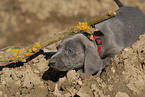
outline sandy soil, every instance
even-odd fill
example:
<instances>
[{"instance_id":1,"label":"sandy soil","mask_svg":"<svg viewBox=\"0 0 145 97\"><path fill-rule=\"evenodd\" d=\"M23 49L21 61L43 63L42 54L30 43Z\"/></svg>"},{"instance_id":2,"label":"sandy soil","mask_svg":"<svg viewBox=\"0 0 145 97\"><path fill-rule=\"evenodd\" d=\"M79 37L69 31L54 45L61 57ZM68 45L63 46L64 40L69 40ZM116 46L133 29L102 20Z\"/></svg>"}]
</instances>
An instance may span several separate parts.
<instances>
[{"instance_id":1,"label":"sandy soil","mask_svg":"<svg viewBox=\"0 0 145 97\"><path fill-rule=\"evenodd\" d=\"M101 76L98 77L94 76L89 76L85 74L76 73L76 72L72 70L66 73L58 72L56 74L52 71L54 70L48 71L49 67L48 66L49 59L47 59L41 54L37 56L31 60L27 63L11 64L6 64L6 66L0 68L0 97L47 97L45 96L52 97L139 97L145 95L143 90L145 86L145 35L142 35L136 43L130 47L126 48L117 55L112 58L110 62L105 66L107 66ZM0 48L8 46L19 46L21 45L26 46L31 44L35 41L42 40L50 35L58 32L63 31L69 27L78 23L78 21L83 21L93 17L105 14L109 10L116 10L118 7L114 4L113 0L60 0L28 0L30 1L22 0L0 0L0 35ZM145 0L121 0L126 5L137 7L144 12ZM56 44L52 46L51 45L50 49L55 49ZM59 75L61 78L57 79L56 77ZM49 73L50 77L45 75ZM48 79L51 77L49 81Z\"/></svg>"}]
</instances>

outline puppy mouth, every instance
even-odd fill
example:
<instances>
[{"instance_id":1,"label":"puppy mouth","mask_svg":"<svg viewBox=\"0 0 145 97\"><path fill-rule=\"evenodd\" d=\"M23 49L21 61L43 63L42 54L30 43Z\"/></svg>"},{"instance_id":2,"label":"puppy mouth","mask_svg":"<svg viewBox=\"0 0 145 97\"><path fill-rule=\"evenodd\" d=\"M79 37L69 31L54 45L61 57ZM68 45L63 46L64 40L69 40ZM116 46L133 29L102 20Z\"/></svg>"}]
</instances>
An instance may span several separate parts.
<instances>
[{"instance_id":1,"label":"puppy mouth","mask_svg":"<svg viewBox=\"0 0 145 97\"><path fill-rule=\"evenodd\" d=\"M62 65L58 66L50 65L51 68L53 68L58 71L67 71L71 69L69 68L64 65L65 66ZM69 65L68 64L68 66L69 66Z\"/></svg>"},{"instance_id":2,"label":"puppy mouth","mask_svg":"<svg viewBox=\"0 0 145 97\"><path fill-rule=\"evenodd\" d=\"M53 66L50 67L52 68L56 71L64 71L62 70L61 70Z\"/></svg>"},{"instance_id":3,"label":"puppy mouth","mask_svg":"<svg viewBox=\"0 0 145 97\"><path fill-rule=\"evenodd\" d=\"M67 71L71 69L70 66L71 68L71 64L65 64L64 62L56 60L51 60L49 64L47 65L50 66L52 68L53 68L58 71Z\"/></svg>"},{"instance_id":4,"label":"puppy mouth","mask_svg":"<svg viewBox=\"0 0 145 97\"><path fill-rule=\"evenodd\" d=\"M69 71L66 69L62 69L55 67L51 67L53 68L57 71Z\"/></svg>"}]
</instances>

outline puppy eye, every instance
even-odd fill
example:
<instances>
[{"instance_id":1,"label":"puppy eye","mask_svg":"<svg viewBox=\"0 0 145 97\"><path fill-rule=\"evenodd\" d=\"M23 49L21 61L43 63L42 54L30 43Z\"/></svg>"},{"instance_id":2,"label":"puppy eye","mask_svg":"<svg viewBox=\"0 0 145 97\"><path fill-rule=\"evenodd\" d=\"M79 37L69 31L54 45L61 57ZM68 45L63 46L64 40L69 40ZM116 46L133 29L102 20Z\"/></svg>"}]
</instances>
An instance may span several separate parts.
<instances>
[{"instance_id":1,"label":"puppy eye","mask_svg":"<svg viewBox=\"0 0 145 97\"><path fill-rule=\"evenodd\" d=\"M73 54L73 51L70 49L68 49L67 52L69 54Z\"/></svg>"}]
</instances>

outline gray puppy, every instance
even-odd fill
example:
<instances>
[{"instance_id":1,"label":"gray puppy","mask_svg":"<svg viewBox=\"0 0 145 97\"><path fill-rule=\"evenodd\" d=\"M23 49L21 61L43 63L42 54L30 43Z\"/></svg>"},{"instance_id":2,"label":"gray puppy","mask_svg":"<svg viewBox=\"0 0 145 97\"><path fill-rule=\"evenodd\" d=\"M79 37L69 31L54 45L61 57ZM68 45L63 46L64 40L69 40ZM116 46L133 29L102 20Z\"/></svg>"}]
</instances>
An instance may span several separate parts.
<instances>
[{"instance_id":1,"label":"gray puppy","mask_svg":"<svg viewBox=\"0 0 145 97\"><path fill-rule=\"evenodd\" d=\"M101 49L101 54L99 55L97 51L98 47L95 41L92 41L87 38L84 32L75 35L71 37L65 39L59 44L57 48L58 50L56 54L51 58L49 65L53 68L60 71L67 71L71 69L74 69L78 71L78 72L82 72L88 74L88 75L95 74L99 75L104 67L105 67L105 63L109 61L111 57L118 53L124 48L130 46L138 39L139 35L143 34L145 31L145 14L138 9L134 7L125 6L118 0L114 0L120 8L116 11L116 17L103 22L95 25L95 28L100 30L101 31L96 33L98 33L98 37L100 38L102 42Z\"/></svg>"}]
</instances>

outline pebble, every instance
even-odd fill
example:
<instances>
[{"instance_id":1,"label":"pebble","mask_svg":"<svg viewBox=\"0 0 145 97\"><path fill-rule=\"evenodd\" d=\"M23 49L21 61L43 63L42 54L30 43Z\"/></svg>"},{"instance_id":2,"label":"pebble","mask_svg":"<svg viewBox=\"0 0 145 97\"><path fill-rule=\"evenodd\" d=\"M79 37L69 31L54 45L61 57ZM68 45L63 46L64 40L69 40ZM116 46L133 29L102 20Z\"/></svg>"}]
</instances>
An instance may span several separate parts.
<instances>
[{"instance_id":1,"label":"pebble","mask_svg":"<svg viewBox=\"0 0 145 97\"><path fill-rule=\"evenodd\" d=\"M111 69L113 73L115 73L115 69L112 67Z\"/></svg>"},{"instance_id":2,"label":"pebble","mask_svg":"<svg viewBox=\"0 0 145 97\"><path fill-rule=\"evenodd\" d=\"M128 51L127 47L126 49L125 47L124 51Z\"/></svg>"},{"instance_id":3,"label":"pebble","mask_svg":"<svg viewBox=\"0 0 145 97\"><path fill-rule=\"evenodd\" d=\"M34 70L34 74L35 73L39 74L40 73L39 70Z\"/></svg>"},{"instance_id":4,"label":"pebble","mask_svg":"<svg viewBox=\"0 0 145 97\"><path fill-rule=\"evenodd\" d=\"M114 96L117 97L129 97L129 95L125 93L121 92L119 92Z\"/></svg>"},{"instance_id":5,"label":"pebble","mask_svg":"<svg viewBox=\"0 0 145 97\"><path fill-rule=\"evenodd\" d=\"M2 93L4 92L0 91L0 95L4 94Z\"/></svg>"}]
</instances>

